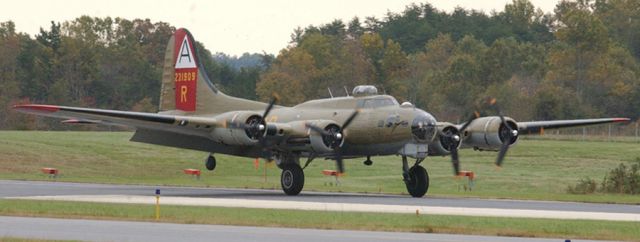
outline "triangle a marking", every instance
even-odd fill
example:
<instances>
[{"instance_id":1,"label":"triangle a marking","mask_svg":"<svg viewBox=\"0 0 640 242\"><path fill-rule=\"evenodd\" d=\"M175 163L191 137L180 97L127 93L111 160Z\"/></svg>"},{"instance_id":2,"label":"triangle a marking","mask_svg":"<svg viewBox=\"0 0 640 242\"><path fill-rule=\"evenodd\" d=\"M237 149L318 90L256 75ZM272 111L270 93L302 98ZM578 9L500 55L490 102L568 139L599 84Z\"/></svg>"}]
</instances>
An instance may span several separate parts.
<instances>
[{"instance_id":1,"label":"triangle a marking","mask_svg":"<svg viewBox=\"0 0 640 242\"><path fill-rule=\"evenodd\" d=\"M182 41L178 54L176 57L175 69L192 68L197 68L194 56L194 52L190 44L191 43L188 38L188 35L185 35L183 40Z\"/></svg>"}]
</instances>

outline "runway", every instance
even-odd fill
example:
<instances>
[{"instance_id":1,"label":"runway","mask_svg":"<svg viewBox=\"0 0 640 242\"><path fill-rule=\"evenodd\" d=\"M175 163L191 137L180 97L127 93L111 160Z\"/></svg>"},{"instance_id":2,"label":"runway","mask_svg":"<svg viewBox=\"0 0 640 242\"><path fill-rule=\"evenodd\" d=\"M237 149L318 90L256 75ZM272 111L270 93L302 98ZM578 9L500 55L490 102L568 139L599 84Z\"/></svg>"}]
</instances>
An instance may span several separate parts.
<instances>
[{"instance_id":1,"label":"runway","mask_svg":"<svg viewBox=\"0 0 640 242\"><path fill-rule=\"evenodd\" d=\"M159 242L170 241L252 241L271 242L292 241L323 242L327 241L338 242L347 241L352 242L415 241L434 241L445 242L454 241L477 242L513 242L517 241L532 242L536 241L549 242L553 241L558 242L565 239L554 239L524 238L442 234L416 233L381 232L336 230L300 229L239 226L205 225L117 221L109 221L69 219L12 217L0 216L0 236L60 240L103 241L155 241Z\"/></svg>"},{"instance_id":2,"label":"runway","mask_svg":"<svg viewBox=\"0 0 640 242\"><path fill-rule=\"evenodd\" d=\"M504 214L512 216L521 210L533 211L539 214L550 212L600 213L615 217L630 217L636 220L640 215L640 205L597 204L566 202L452 198L412 198L407 196L342 193L308 192L304 191L298 196L287 196L278 190L204 188L159 186L122 185L27 181L0 180L0 199L17 198L26 199L63 200L68 197L101 198L115 198L121 202L136 202L132 199L148 199L142 203L153 202L153 196L156 189L161 189L163 205L175 200L177 204L193 201L226 201L230 204L256 204L267 205L271 208L285 208L313 204L321 206L326 210L333 205L344 210L373 206L374 210L391 207L412 211L413 207L424 207L430 209L437 207L461 211L465 215L474 215L473 210L500 210ZM194 241L210 241L214 238L218 241L341 241L563 241L563 239L545 240L546 239L458 235L325 230L205 225L195 225L115 221L37 218L4 217L0 216L0 236L73 240L134 241L144 240L163 241L176 241L186 237Z\"/></svg>"},{"instance_id":3,"label":"runway","mask_svg":"<svg viewBox=\"0 0 640 242\"><path fill-rule=\"evenodd\" d=\"M617 217L617 215L630 217L632 221L640 221L640 205L603 204L547 201L533 201L490 199L448 198L434 198L428 196L424 198L414 198L406 196L392 195L380 195L344 193L303 192L298 196L286 196L279 190L234 189L155 186L95 184L54 182L22 181L0 180L0 198L46 196L58 196L73 195L87 198L96 195L105 197L112 196L153 196L156 189L160 189L165 202L172 197L190 199L206 198L222 201L226 199L237 199L254 201L295 202L342 204L346 206L350 204L385 205L407 207L437 207L467 209L496 209L509 211L526 210L558 212L604 213ZM416 212L415 209L409 211Z\"/></svg>"}]
</instances>

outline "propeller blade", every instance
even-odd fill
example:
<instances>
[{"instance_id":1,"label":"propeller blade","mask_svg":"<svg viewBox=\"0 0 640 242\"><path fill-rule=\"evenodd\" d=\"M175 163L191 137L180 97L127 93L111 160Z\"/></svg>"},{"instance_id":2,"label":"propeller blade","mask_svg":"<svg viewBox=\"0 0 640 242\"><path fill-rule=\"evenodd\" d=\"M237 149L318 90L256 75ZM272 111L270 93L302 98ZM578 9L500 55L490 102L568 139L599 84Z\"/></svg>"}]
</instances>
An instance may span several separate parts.
<instances>
[{"instance_id":1,"label":"propeller blade","mask_svg":"<svg viewBox=\"0 0 640 242\"><path fill-rule=\"evenodd\" d=\"M333 134L317 126L307 123L306 122L305 126L318 133L324 136L330 136Z\"/></svg>"},{"instance_id":2,"label":"propeller blade","mask_svg":"<svg viewBox=\"0 0 640 242\"><path fill-rule=\"evenodd\" d=\"M339 146L334 149L336 157L336 165L337 169L340 174L344 173L344 166L341 151L340 147Z\"/></svg>"},{"instance_id":3,"label":"propeller blade","mask_svg":"<svg viewBox=\"0 0 640 242\"><path fill-rule=\"evenodd\" d=\"M334 150L336 157L336 163L337 169L340 174L344 173L344 167L341 150L341 147L338 145ZM340 132L344 130L349 126L359 113L359 110L354 110L354 111L345 121L338 132Z\"/></svg>"},{"instance_id":4,"label":"propeller blade","mask_svg":"<svg viewBox=\"0 0 640 242\"><path fill-rule=\"evenodd\" d=\"M454 137L455 134L448 132L439 131L440 136L445 137L448 139L452 139L449 142L448 147L450 152L452 165L453 167L455 177L459 174L460 169L460 165L458 151L457 147L455 142L459 142L459 137L458 140L455 140Z\"/></svg>"},{"instance_id":5,"label":"propeller blade","mask_svg":"<svg viewBox=\"0 0 640 242\"><path fill-rule=\"evenodd\" d=\"M496 160L496 164L497 166L501 166L507 151L508 151L512 137L512 131L511 127L507 124L503 116L500 113L500 118L503 126L509 130L507 136L503 142L500 149L498 156Z\"/></svg>"},{"instance_id":6,"label":"propeller blade","mask_svg":"<svg viewBox=\"0 0 640 242\"><path fill-rule=\"evenodd\" d=\"M234 122L227 120L226 122L226 126L228 127L244 129L248 129L257 128L257 125L261 125L258 121L258 123L251 124L247 124L238 121ZM263 114L261 117L262 121L266 121L267 116L273 108L275 104L279 99L277 95L274 92L273 96Z\"/></svg>"},{"instance_id":7,"label":"propeller blade","mask_svg":"<svg viewBox=\"0 0 640 242\"><path fill-rule=\"evenodd\" d=\"M272 97L266 109L261 117L261 122L251 123L253 124L237 123L235 125L236 127L240 127L246 130L257 130L263 132L258 138L259 145L262 149L259 156L263 158L268 161L272 158L272 149L274 148L272 143L270 144L264 134L266 131L266 118L276 103L279 99L278 94L273 93ZM260 127L262 124L260 124L264 122L264 126Z\"/></svg>"},{"instance_id":8,"label":"propeller blade","mask_svg":"<svg viewBox=\"0 0 640 242\"><path fill-rule=\"evenodd\" d=\"M470 125L472 121L478 118L479 118L480 114L476 110L460 129L459 132L462 134L463 131Z\"/></svg>"},{"instance_id":9,"label":"propeller blade","mask_svg":"<svg viewBox=\"0 0 640 242\"><path fill-rule=\"evenodd\" d=\"M460 168L460 164L459 160L458 153L457 149L455 147L451 146L454 149L451 149L451 159L454 171L454 175L456 176L459 175Z\"/></svg>"},{"instance_id":10,"label":"propeller blade","mask_svg":"<svg viewBox=\"0 0 640 242\"><path fill-rule=\"evenodd\" d=\"M341 127L341 130L345 130L351 123L359 113L359 110L355 110L345 121Z\"/></svg>"},{"instance_id":11,"label":"propeller blade","mask_svg":"<svg viewBox=\"0 0 640 242\"><path fill-rule=\"evenodd\" d=\"M511 140L513 137L513 129L509 126L501 112L499 107L496 103L495 99L492 99L490 103L494 106L498 114L502 124L502 126L508 129L507 136L503 142L500 149L496 160L496 164L497 166L501 166L503 162L510 145Z\"/></svg>"},{"instance_id":12,"label":"propeller blade","mask_svg":"<svg viewBox=\"0 0 640 242\"><path fill-rule=\"evenodd\" d=\"M340 173L344 173L344 168L340 146L336 146L334 149L336 164L337 171ZM314 125L306 123L305 126L318 133L319 133L324 136L333 136L334 134Z\"/></svg>"},{"instance_id":13,"label":"propeller blade","mask_svg":"<svg viewBox=\"0 0 640 242\"><path fill-rule=\"evenodd\" d=\"M510 127L506 125L506 122L502 113L499 107L497 106L499 105L495 105L495 101L494 104L493 104L499 117L500 117L502 124L506 126L506 127L510 129Z\"/></svg>"},{"instance_id":14,"label":"propeller blade","mask_svg":"<svg viewBox=\"0 0 640 242\"><path fill-rule=\"evenodd\" d=\"M339 145L334 148L337 172L341 174L344 173L344 166L343 162L341 149ZM336 133L330 132L321 128L306 122L305 126L318 133L324 136L340 137L335 135ZM359 111L355 110L345 121L341 127L337 130L338 134L342 134L340 132L350 125L357 115L358 115ZM343 138L338 138L341 139Z\"/></svg>"},{"instance_id":15,"label":"propeller blade","mask_svg":"<svg viewBox=\"0 0 640 242\"><path fill-rule=\"evenodd\" d=\"M499 152L498 156L496 160L496 164L497 166L501 166L505 156L507 152L509 147L509 143L505 142L506 143L503 143Z\"/></svg>"},{"instance_id":16,"label":"propeller blade","mask_svg":"<svg viewBox=\"0 0 640 242\"><path fill-rule=\"evenodd\" d=\"M262 116L263 119L266 119L267 116L272 109L279 98L278 97L276 94L273 94L272 98L269 103L269 104L265 110Z\"/></svg>"}]
</instances>

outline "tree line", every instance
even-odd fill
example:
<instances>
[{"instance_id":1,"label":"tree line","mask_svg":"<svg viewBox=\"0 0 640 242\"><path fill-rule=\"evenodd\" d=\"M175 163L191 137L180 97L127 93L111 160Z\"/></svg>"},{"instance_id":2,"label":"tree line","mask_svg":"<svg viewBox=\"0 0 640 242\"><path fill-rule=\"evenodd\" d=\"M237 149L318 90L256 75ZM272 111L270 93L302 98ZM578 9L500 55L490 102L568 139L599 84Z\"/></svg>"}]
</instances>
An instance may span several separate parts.
<instances>
[{"instance_id":1,"label":"tree line","mask_svg":"<svg viewBox=\"0 0 640 242\"><path fill-rule=\"evenodd\" d=\"M402 13L388 13L384 19L367 18L363 21L356 17L347 23L337 20L327 24L296 29L292 35L291 46L281 51L257 84L257 95L264 100L272 93L291 85L302 92L289 94L284 101L291 104L307 99L328 96L326 89L342 90L342 87L368 83L373 84L402 101L410 101L446 120L458 120L481 105L489 97L496 97L504 112L520 120L577 118L607 116L623 116L637 118L640 112L640 83L638 78L640 51L640 2L627 0L561 1L553 13L544 13L527 0L514 0L500 12L486 13L458 8L450 13L437 10L429 4L411 4Z\"/></svg>"},{"instance_id":2,"label":"tree line","mask_svg":"<svg viewBox=\"0 0 640 242\"><path fill-rule=\"evenodd\" d=\"M501 11L487 13L459 8L449 13L437 9L427 3L409 5L400 13L389 12L382 18L354 18L347 22L337 20L317 26L300 27L293 30L290 44L275 56L266 54L249 54L235 59L220 53L214 55L201 45L203 63L210 77L224 92L241 97L267 101L274 91L280 95L282 104L290 106L309 99L328 97L327 87L336 95L361 84L374 84L380 91L394 96L400 101L409 101L434 114L440 120L458 121L482 105L488 97L496 97L503 112L519 120L530 120L622 116L638 119L640 111L640 2L633 0L567 0L559 2L553 13L544 13L527 0L514 0ZM59 124L53 121L39 121L11 112L10 105L17 103L33 102L152 112L157 109L163 57L167 39L176 30L171 24L144 19L98 18L84 16L62 23L53 23L34 37L16 31L11 21L0 24L0 128L8 129L57 128Z\"/></svg>"},{"instance_id":3,"label":"tree line","mask_svg":"<svg viewBox=\"0 0 640 242\"><path fill-rule=\"evenodd\" d=\"M163 22L152 22L148 19L98 18L82 16L73 20L60 23L52 22L48 28L43 28L33 37L16 31L14 22L9 21L0 23L0 91L0 129L54 129L67 128L56 120L36 118L19 114L11 109L14 104L27 103L48 103L53 104L151 112L157 111L164 55L168 39L175 31L175 27ZM205 56L211 57L202 59L209 75L225 92L235 95L255 99L255 84L264 68L263 66L250 66L234 69L231 65L214 61L213 56L201 43L197 43Z\"/></svg>"}]
</instances>

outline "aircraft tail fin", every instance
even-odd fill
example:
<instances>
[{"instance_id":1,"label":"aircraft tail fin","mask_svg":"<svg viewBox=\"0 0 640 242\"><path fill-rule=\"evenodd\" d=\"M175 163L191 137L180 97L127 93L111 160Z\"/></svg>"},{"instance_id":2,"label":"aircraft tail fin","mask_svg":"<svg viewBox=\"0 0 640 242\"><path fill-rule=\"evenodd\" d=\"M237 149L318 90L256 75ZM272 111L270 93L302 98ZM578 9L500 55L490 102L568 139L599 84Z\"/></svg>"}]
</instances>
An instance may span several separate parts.
<instances>
[{"instance_id":1,"label":"aircraft tail fin","mask_svg":"<svg viewBox=\"0 0 640 242\"><path fill-rule=\"evenodd\" d=\"M159 108L160 111L174 111L186 114L214 114L226 112L234 110L259 110L264 108L267 104L228 96L218 90L209 78L201 61L200 58L212 58L209 56L199 56L198 47L191 33L187 29L181 28L176 30L169 40L167 46L165 53Z\"/></svg>"}]
</instances>

